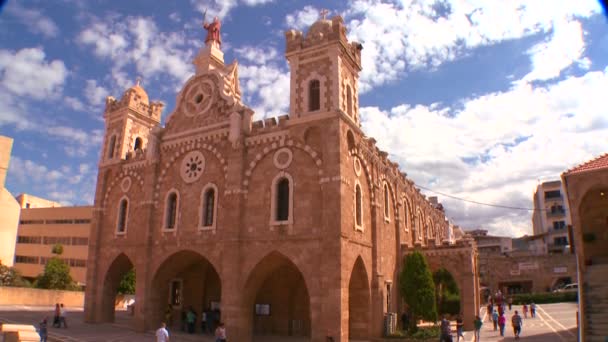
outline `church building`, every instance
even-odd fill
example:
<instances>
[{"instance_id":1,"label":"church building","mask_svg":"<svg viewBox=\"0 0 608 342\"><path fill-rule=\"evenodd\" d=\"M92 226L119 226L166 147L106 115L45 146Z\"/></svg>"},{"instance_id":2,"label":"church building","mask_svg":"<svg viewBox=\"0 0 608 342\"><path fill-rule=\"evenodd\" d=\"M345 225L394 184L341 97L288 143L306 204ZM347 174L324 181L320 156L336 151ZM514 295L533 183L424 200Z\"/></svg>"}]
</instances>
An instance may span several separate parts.
<instances>
[{"instance_id":1,"label":"church building","mask_svg":"<svg viewBox=\"0 0 608 342\"><path fill-rule=\"evenodd\" d=\"M343 18L319 19L305 33L294 30L286 31L286 55L290 68L290 113L254 122L254 111L242 101L237 62L224 64L218 20L204 26L209 31L205 44L193 61L197 72L185 83L163 127L161 123L162 102L153 102L139 83L126 91L119 100L108 96L104 113L105 127L91 227L84 316L88 322L113 322L114 302L120 280L133 267L136 273L136 297L133 324L138 331L155 329L163 321L178 330L181 311L192 307L198 312L211 309L220 313L231 341L264 341L263 336L292 336L320 342L332 337L334 341L363 340L382 336L387 313L401 313L405 306L398 289L398 277L404 256L416 249L424 252L432 269L443 267L451 271L460 288L461 308L468 326L479 308L475 244L470 238L455 238L441 206L428 200L408 177L361 129L359 106L359 80L362 44L348 41Z\"/></svg>"}]
</instances>

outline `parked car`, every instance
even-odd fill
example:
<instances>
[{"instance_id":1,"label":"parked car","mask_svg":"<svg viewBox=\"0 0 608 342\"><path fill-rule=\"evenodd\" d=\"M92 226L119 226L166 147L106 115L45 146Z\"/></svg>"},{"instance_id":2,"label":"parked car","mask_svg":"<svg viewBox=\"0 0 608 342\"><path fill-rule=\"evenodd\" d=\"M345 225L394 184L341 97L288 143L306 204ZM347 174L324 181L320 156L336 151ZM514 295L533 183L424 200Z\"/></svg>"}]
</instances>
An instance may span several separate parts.
<instances>
[{"instance_id":1,"label":"parked car","mask_svg":"<svg viewBox=\"0 0 608 342\"><path fill-rule=\"evenodd\" d=\"M556 290L553 292L577 292L578 290L578 285L577 283L573 283L571 284L565 285L564 287Z\"/></svg>"}]
</instances>

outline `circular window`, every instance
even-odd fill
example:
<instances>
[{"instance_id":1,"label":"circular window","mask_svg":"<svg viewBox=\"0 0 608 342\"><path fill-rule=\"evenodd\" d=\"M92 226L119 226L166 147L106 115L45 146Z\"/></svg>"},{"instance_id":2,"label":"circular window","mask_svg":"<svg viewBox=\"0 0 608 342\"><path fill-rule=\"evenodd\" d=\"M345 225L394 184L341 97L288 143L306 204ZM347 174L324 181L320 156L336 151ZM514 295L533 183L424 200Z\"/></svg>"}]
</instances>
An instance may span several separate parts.
<instances>
[{"instance_id":1,"label":"circular window","mask_svg":"<svg viewBox=\"0 0 608 342\"><path fill-rule=\"evenodd\" d=\"M191 183L199 179L202 174L203 174L205 166L205 160L203 154L199 151L190 151L183 159L181 165L180 174L183 180L187 183Z\"/></svg>"},{"instance_id":2,"label":"circular window","mask_svg":"<svg viewBox=\"0 0 608 342\"><path fill-rule=\"evenodd\" d=\"M121 186L121 190L124 192L127 192L130 188L132 182L130 177L127 177L123 179L120 186Z\"/></svg>"},{"instance_id":3,"label":"circular window","mask_svg":"<svg viewBox=\"0 0 608 342\"><path fill-rule=\"evenodd\" d=\"M273 160L275 166L279 169L283 169L287 168L291 164L293 157L292 151L289 149L284 147L275 152Z\"/></svg>"},{"instance_id":4,"label":"circular window","mask_svg":"<svg viewBox=\"0 0 608 342\"><path fill-rule=\"evenodd\" d=\"M202 94L198 94L197 96L196 94L195 100L194 98L195 103L199 104L201 103L203 99L203 95Z\"/></svg>"},{"instance_id":5,"label":"circular window","mask_svg":"<svg viewBox=\"0 0 608 342\"><path fill-rule=\"evenodd\" d=\"M361 164L359 158L355 157L354 159L353 157L353 163L355 174L358 176L360 176L361 172Z\"/></svg>"}]
</instances>

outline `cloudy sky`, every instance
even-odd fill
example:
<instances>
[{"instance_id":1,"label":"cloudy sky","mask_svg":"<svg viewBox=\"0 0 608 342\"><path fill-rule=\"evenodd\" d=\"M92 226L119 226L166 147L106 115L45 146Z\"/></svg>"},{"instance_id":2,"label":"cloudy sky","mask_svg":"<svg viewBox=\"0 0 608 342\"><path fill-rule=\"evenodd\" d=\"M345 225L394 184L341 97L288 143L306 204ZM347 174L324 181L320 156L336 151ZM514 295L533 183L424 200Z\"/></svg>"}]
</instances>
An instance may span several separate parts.
<instances>
[{"instance_id":1,"label":"cloudy sky","mask_svg":"<svg viewBox=\"0 0 608 342\"><path fill-rule=\"evenodd\" d=\"M596 0L571 1L509 0L413 0L391 1L357 0L333 2L329 16L341 15L347 24L349 38L363 43L363 70L360 81L363 130L377 141L415 182L426 189L476 201L531 209L532 195L538 181L557 179L562 171L608 151L608 112L605 102L608 85L608 22ZM226 62L237 59L245 102L256 110L256 119L288 113L289 69L284 57L284 30L295 28L304 31L316 20L327 1L266 0L114 1L33 1L7 1L0 13L0 133L15 139L6 187L15 195L24 192L70 204L92 204L103 126L104 101L107 95L119 96L140 76L150 97L167 103L163 118L172 110L178 90L194 70L191 61L206 36L200 24L203 10L223 18L222 36ZM531 232L531 211L503 209L464 202L440 195L450 219L467 228L485 228L496 234L516 236Z\"/></svg>"}]
</instances>

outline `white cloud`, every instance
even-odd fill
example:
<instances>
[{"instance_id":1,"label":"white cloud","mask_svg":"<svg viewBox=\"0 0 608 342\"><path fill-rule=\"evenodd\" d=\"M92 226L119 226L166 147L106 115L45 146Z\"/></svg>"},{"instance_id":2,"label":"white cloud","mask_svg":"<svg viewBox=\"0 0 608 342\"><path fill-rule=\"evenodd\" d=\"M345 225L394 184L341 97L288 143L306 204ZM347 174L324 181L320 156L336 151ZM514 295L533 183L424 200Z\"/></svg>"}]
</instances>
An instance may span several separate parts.
<instances>
[{"instance_id":1,"label":"white cloud","mask_svg":"<svg viewBox=\"0 0 608 342\"><path fill-rule=\"evenodd\" d=\"M236 54L243 59L251 63L261 65L266 64L271 61L275 61L278 56L278 51L273 48L261 48L253 46L243 46L243 47L235 49Z\"/></svg>"},{"instance_id":2,"label":"white cloud","mask_svg":"<svg viewBox=\"0 0 608 342\"><path fill-rule=\"evenodd\" d=\"M218 16L221 19L227 16L230 11L237 6L237 0L191 0L192 5L201 13L207 12L207 20L210 21L214 16Z\"/></svg>"},{"instance_id":3,"label":"white cloud","mask_svg":"<svg viewBox=\"0 0 608 342\"><path fill-rule=\"evenodd\" d=\"M17 1L10 1L6 8L7 13L19 19L23 24L27 26L30 31L34 33L41 34L48 38L55 37L59 34L59 29L52 19L44 15L39 10L23 8Z\"/></svg>"},{"instance_id":4,"label":"white cloud","mask_svg":"<svg viewBox=\"0 0 608 342\"><path fill-rule=\"evenodd\" d=\"M537 2L521 0L505 1L490 1L482 0L465 2L454 0L447 0L443 2L450 11L440 14L432 2L417 0L406 1L400 4L390 3L381 3L371 0L355 0L346 14L348 21L350 39L363 43L364 47L362 54L364 69L361 76L361 91L369 91L372 87L395 80L407 70L434 67L463 55L467 50L480 46L537 34L563 30L559 26L565 22L571 22L574 17L588 17L602 11L597 1L587 0L574 3L569 1L557 1L550 6Z\"/></svg>"},{"instance_id":5,"label":"white cloud","mask_svg":"<svg viewBox=\"0 0 608 342\"><path fill-rule=\"evenodd\" d=\"M181 17L179 13L175 12L169 15L169 19L174 22L178 23L181 22Z\"/></svg>"},{"instance_id":6,"label":"white cloud","mask_svg":"<svg viewBox=\"0 0 608 342\"><path fill-rule=\"evenodd\" d=\"M441 108L434 106L398 106L386 111L371 107L361 108L362 125L367 135L377 138L379 147L391 153L392 157L417 184L442 192L482 202L528 208L532 207L532 193L538 179L558 179L561 172L606 151L605 138L608 133L608 121L605 117L605 107L602 94L608 87L608 67L604 71L590 72L580 77L570 77L555 84L536 88L524 82L518 82L508 91L489 94L463 101L461 109ZM516 235L524 232L531 233L531 212L482 207L439 196L447 210L447 215L466 228L488 228L497 234Z\"/></svg>"},{"instance_id":7,"label":"white cloud","mask_svg":"<svg viewBox=\"0 0 608 342\"><path fill-rule=\"evenodd\" d=\"M274 2L274 0L242 0L242 3L248 6L254 6L263 5Z\"/></svg>"},{"instance_id":8,"label":"white cloud","mask_svg":"<svg viewBox=\"0 0 608 342\"><path fill-rule=\"evenodd\" d=\"M99 106L104 103L106 98L109 94L109 91L105 88L101 86L97 85L97 80L86 80L86 86L84 90L84 94L89 103L94 106Z\"/></svg>"},{"instance_id":9,"label":"white cloud","mask_svg":"<svg viewBox=\"0 0 608 342\"><path fill-rule=\"evenodd\" d=\"M287 15L285 19L286 26L290 29L306 30L315 22L319 19L319 10L312 6L308 5L303 8L303 9Z\"/></svg>"},{"instance_id":10,"label":"white cloud","mask_svg":"<svg viewBox=\"0 0 608 342\"><path fill-rule=\"evenodd\" d=\"M63 61L57 60L49 62L45 60L45 54L42 48L25 48L16 52L8 50L0 50L0 86L12 93L18 95L32 97L39 100L59 95L68 73Z\"/></svg>"},{"instance_id":11,"label":"white cloud","mask_svg":"<svg viewBox=\"0 0 608 342\"><path fill-rule=\"evenodd\" d=\"M81 111L85 110L85 105L78 99L70 96L66 96L63 100L66 105L70 108L76 111Z\"/></svg>"},{"instance_id":12,"label":"white cloud","mask_svg":"<svg viewBox=\"0 0 608 342\"><path fill-rule=\"evenodd\" d=\"M533 70L523 78L527 81L540 80L549 80L560 76L561 71L573 64L581 59L585 46L581 24L579 21L574 20L554 24L553 28L553 32L550 40L536 45L530 51Z\"/></svg>"},{"instance_id":13,"label":"white cloud","mask_svg":"<svg viewBox=\"0 0 608 342\"><path fill-rule=\"evenodd\" d=\"M289 105L290 85L290 76L289 72L272 65L251 65L253 66L240 65L239 72L241 90L246 98L246 102L253 103L253 107L256 112L256 119L287 114ZM255 94L256 98L251 95Z\"/></svg>"}]
</instances>

